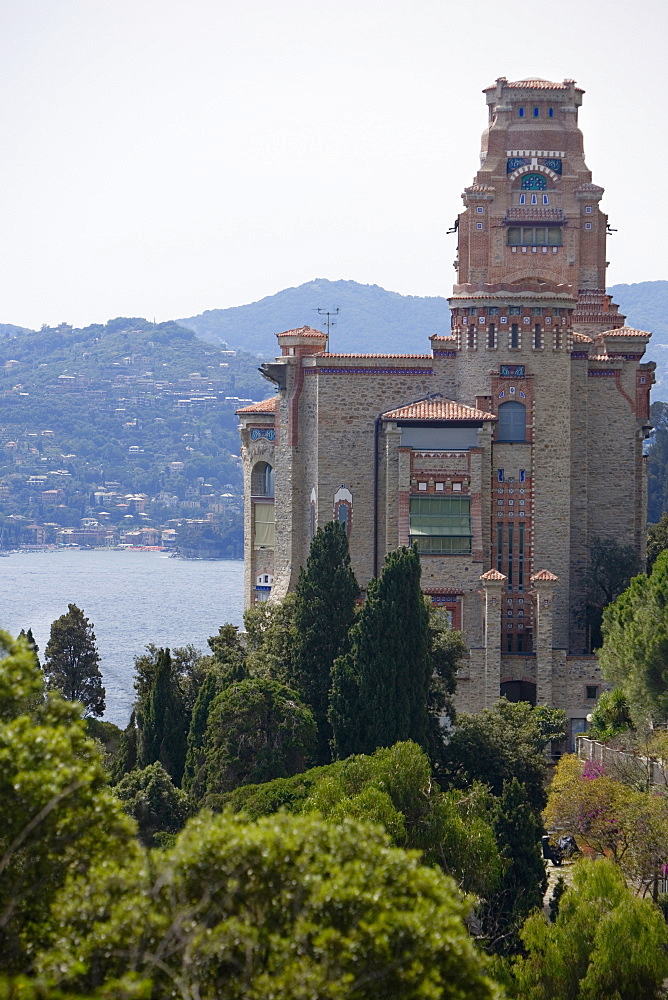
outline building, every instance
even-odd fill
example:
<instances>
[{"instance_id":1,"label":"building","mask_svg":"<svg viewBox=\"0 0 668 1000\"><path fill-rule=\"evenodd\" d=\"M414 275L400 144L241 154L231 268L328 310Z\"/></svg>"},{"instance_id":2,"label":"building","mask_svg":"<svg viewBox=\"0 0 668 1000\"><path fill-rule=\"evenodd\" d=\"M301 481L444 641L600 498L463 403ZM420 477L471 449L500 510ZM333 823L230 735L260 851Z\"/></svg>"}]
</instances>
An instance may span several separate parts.
<instances>
[{"instance_id":1,"label":"building","mask_svg":"<svg viewBox=\"0 0 668 1000\"><path fill-rule=\"evenodd\" d=\"M284 595L294 587L315 528L333 517L346 524L355 574L363 587L381 569L387 551L415 541L422 554L423 588L465 633L470 656L460 671L457 699L462 710L476 711L505 694L567 709L572 734L582 730L602 685L596 659L589 653L582 616L583 574L592 540L605 537L644 551L646 523L645 471L642 446L649 429L649 397L654 365L641 362L650 333L628 328L605 289L607 216L599 209L604 190L595 184L585 163L578 114L584 92L571 81L499 80L485 91L490 122L482 137L481 168L463 195L464 208L455 225L458 235L457 279L451 299L451 330L432 336L428 353L398 355L328 354L325 334L307 327L278 334L280 356L262 369L279 390L274 398L239 409L246 494L246 603Z\"/></svg>"}]
</instances>

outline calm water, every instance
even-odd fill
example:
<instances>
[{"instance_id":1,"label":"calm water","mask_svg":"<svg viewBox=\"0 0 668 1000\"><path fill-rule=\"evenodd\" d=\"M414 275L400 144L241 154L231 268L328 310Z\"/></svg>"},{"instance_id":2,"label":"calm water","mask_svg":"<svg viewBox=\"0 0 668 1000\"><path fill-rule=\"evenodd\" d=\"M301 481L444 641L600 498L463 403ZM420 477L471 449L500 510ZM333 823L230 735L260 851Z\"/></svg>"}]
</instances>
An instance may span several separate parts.
<instances>
[{"instance_id":1,"label":"calm water","mask_svg":"<svg viewBox=\"0 0 668 1000\"><path fill-rule=\"evenodd\" d=\"M52 621L66 612L68 603L77 604L94 626L106 693L106 719L124 727L129 719L133 697L133 661L148 643L172 647L192 644L208 653L206 641L225 621L241 626L243 607L243 563L239 561L192 561L170 558L161 553L98 550L88 551L72 550L11 555L0 559L0 626L15 635L23 628L31 627L42 657Z\"/></svg>"}]
</instances>

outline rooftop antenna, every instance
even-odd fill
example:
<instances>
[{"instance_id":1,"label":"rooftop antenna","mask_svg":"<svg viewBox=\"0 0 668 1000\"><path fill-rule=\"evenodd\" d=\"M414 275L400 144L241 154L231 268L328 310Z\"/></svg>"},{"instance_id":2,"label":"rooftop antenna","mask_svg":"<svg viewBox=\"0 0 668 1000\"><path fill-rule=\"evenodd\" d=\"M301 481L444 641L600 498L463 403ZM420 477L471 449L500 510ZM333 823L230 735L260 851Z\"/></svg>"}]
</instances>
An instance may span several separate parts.
<instances>
[{"instance_id":1,"label":"rooftop antenna","mask_svg":"<svg viewBox=\"0 0 668 1000\"><path fill-rule=\"evenodd\" d=\"M326 316L327 338L327 352L329 352L329 346L330 330L331 326L335 325L335 321L331 318L338 315L340 311L339 306L334 309L329 311L318 307L317 311L320 316Z\"/></svg>"}]
</instances>

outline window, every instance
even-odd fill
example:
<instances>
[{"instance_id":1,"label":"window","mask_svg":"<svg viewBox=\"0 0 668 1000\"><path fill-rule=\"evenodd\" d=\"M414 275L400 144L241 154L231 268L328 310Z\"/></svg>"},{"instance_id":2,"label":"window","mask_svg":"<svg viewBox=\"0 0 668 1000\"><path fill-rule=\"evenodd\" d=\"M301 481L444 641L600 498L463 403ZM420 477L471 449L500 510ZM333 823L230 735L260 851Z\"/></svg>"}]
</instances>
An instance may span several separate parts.
<instances>
[{"instance_id":1,"label":"window","mask_svg":"<svg viewBox=\"0 0 668 1000\"><path fill-rule=\"evenodd\" d=\"M272 466L265 462L259 462L254 466L251 476L251 494L257 496L274 497L274 471Z\"/></svg>"},{"instance_id":2,"label":"window","mask_svg":"<svg viewBox=\"0 0 668 1000\"><path fill-rule=\"evenodd\" d=\"M524 546L525 524L518 524L518 591L522 592L524 588ZM521 610L518 614L524 614Z\"/></svg>"},{"instance_id":3,"label":"window","mask_svg":"<svg viewBox=\"0 0 668 1000\"><path fill-rule=\"evenodd\" d=\"M488 308L488 315L493 316L497 316L499 313L499 307L493 307L493 306Z\"/></svg>"},{"instance_id":4,"label":"window","mask_svg":"<svg viewBox=\"0 0 668 1000\"><path fill-rule=\"evenodd\" d=\"M521 205L525 205L526 201L526 196L523 192L519 197L519 204Z\"/></svg>"},{"instance_id":5,"label":"window","mask_svg":"<svg viewBox=\"0 0 668 1000\"><path fill-rule=\"evenodd\" d=\"M476 225L477 230L482 230L483 228L483 224L482 222L478 222Z\"/></svg>"},{"instance_id":6,"label":"window","mask_svg":"<svg viewBox=\"0 0 668 1000\"><path fill-rule=\"evenodd\" d=\"M521 315L521 307L517 306L510 306L509 310L509 314L512 316L513 315L517 316Z\"/></svg>"},{"instance_id":7,"label":"window","mask_svg":"<svg viewBox=\"0 0 668 1000\"><path fill-rule=\"evenodd\" d=\"M253 505L254 518L253 549L273 549L275 546L275 524L274 507L272 503L257 503Z\"/></svg>"},{"instance_id":8,"label":"window","mask_svg":"<svg viewBox=\"0 0 668 1000\"><path fill-rule=\"evenodd\" d=\"M524 109L523 107L519 107L518 110L518 117L520 117L520 118L524 117Z\"/></svg>"},{"instance_id":9,"label":"window","mask_svg":"<svg viewBox=\"0 0 668 1000\"><path fill-rule=\"evenodd\" d=\"M598 687L595 685L586 685L586 696L587 700L595 700L598 695Z\"/></svg>"},{"instance_id":10,"label":"window","mask_svg":"<svg viewBox=\"0 0 668 1000\"><path fill-rule=\"evenodd\" d=\"M592 224L591 222L587 222L585 225L585 229L587 230L591 230L592 228Z\"/></svg>"},{"instance_id":11,"label":"window","mask_svg":"<svg viewBox=\"0 0 668 1000\"><path fill-rule=\"evenodd\" d=\"M410 529L411 543L416 543L420 552L424 554L466 554L471 552L471 532L470 501L469 497L410 497Z\"/></svg>"},{"instance_id":12,"label":"window","mask_svg":"<svg viewBox=\"0 0 668 1000\"><path fill-rule=\"evenodd\" d=\"M531 312L532 316L542 316L542 307L532 307Z\"/></svg>"},{"instance_id":13,"label":"window","mask_svg":"<svg viewBox=\"0 0 668 1000\"><path fill-rule=\"evenodd\" d=\"M549 196L546 194L544 194L542 199L543 203L543 205L548 205L549 203Z\"/></svg>"},{"instance_id":14,"label":"window","mask_svg":"<svg viewBox=\"0 0 668 1000\"><path fill-rule=\"evenodd\" d=\"M541 349L541 331L540 324L535 324L534 329L534 340L533 345L534 349Z\"/></svg>"},{"instance_id":15,"label":"window","mask_svg":"<svg viewBox=\"0 0 668 1000\"><path fill-rule=\"evenodd\" d=\"M494 349L496 346L496 339L495 324L491 322L488 327L487 336L487 349Z\"/></svg>"},{"instance_id":16,"label":"window","mask_svg":"<svg viewBox=\"0 0 668 1000\"><path fill-rule=\"evenodd\" d=\"M503 528L504 526L502 522L497 522L497 572L503 572Z\"/></svg>"},{"instance_id":17,"label":"window","mask_svg":"<svg viewBox=\"0 0 668 1000\"><path fill-rule=\"evenodd\" d=\"M585 214L592 214L592 207L590 206L586 206L585 209Z\"/></svg>"},{"instance_id":18,"label":"window","mask_svg":"<svg viewBox=\"0 0 668 1000\"><path fill-rule=\"evenodd\" d=\"M545 190L547 187L547 181L545 177L540 174L529 173L523 176L521 180L521 186L522 190Z\"/></svg>"},{"instance_id":19,"label":"window","mask_svg":"<svg viewBox=\"0 0 668 1000\"><path fill-rule=\"evenodd\" d=\"M539 109L538 107L534 107L533 112L533 116L534 118L538 118L539 116Z\"/></svg>"},{"instance_id":20,"label":"window","mask_svg":"<svg viewBox=\"0 0 668 1000\"><path fill-rule=\"evenodd\" d=\"M524 404L514 401L509 401L500 405L498 412L498 427L497 440L508 442L523 442L526 438L526 408Z\"/></svg>"},{"instance_id":21,"label":"window","mask_svg":"<svg viewBox=\"0 0 668 1000\"><path fill-rule=\"evenodd\" d=\"M499 483L503 483L504 481L504 470L502 469L498 469L497 472L497 479Z\"/></svg>"},{"instance_id":22,"label":"window","mask_svg":"<svg viewBox=\"0 0 668 1000\"><path fill-rule=\"evenodd\" d=\"M507 232L507 246L559 246L563 245L561 226L509 226Z\"/></svg>"},{"instance_id":23,"label":"window","mask_svg":"<svg viewBox=\"0 0 668 1000\"><path fill-rule=\"evenodd\" d=\"M508 525L508 554L507 577L507 583L508 591L512 591L514 586L514 579L513 574L514 570L513 559L514 531L514 525L511 521ZM507 613L512 617L512 610Z\"/></svg>"},{"instance_id":24,"label":"window","mask_svg":"<svg viewBox=\"0 0 668 1000\"><path fill-rule=\"evenodd\" d=\"M538 197L536 194L532 194L531 197L531 204L533 205L537 205L538 203Z\"/></svg>"},{"instance_id":25,"label":"window","mask_svg":"<svg viewBox=\"0 0 668 1000\"><path fill-rule=\"evenodd\" d=\"M522 654L523 650L523 636L524 635L520 634L517 637L517 652Z\"/></svg>"},{"instance_id":26,"label":"window","mask_svg":"<svg viewBox=\"0 0 668 1000\"><path fill-rule=\"evenodd\" d=\"M485 208L478 206L476 210L477 212L477 214L483 214Z\"/></svg>"},{"instance_id":27,"label":"window","mask_svg":"<svg viewBox=\"0 0 668 1000\"><path fill-rule=\"evenodd\" d=\"M520 345L519 342L519 327L517 323L513 323L511 326L510 339L509 345L511 349L518 349Z\"/></svg>"},{"instance_id":28,"label":"window","mask_svg":"<svg viewBox=\"0 0 668 1000\"><path fill-rule=\"evenodd\" d=\"M554 111L552 107L550 107L548 112L548 116L551 118L553 117L554 113Z\"/></svg>"}]
</instances>

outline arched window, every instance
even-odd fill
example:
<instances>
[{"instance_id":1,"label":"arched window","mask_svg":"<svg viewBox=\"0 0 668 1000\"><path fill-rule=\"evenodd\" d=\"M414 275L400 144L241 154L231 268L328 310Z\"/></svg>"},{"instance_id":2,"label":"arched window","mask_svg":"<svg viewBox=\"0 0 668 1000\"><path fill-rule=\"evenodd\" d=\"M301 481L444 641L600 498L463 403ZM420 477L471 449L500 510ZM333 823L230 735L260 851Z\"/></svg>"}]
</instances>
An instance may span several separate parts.
<instances>
[{"instance_id":1,"label":"arched window","mask_svg":"<svg viewBox=\"0 0 668 1000\"><path fill-rule=\"evenodd\" d=\"M500 404L498 414L498 440L509 442L524 442L526 438L526 408L524 404L513 401Z\"/></svg>"},{"instance_id":2,"label":"arched window","mask_svg":"<svg viewBox=\"0 0 668 1000\"><path fill-rule=\"evenodd\" d=\"M254 467L251 474L251 495L257 496L274 497L274 470L272 466L265 462L258 462Z\"/></svg>"},{"instance_id":3,"label":"arched window","mask_svg":"<svg viewBox=\"0 0 668 1000\"><path fill-rule=\"evenodd\" d=\"M547 181L545 177L540 174L528 173L521 178L521 189L526 190L545 190L547 187Z\"/></svg>"}]
</instances>

